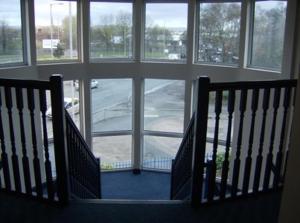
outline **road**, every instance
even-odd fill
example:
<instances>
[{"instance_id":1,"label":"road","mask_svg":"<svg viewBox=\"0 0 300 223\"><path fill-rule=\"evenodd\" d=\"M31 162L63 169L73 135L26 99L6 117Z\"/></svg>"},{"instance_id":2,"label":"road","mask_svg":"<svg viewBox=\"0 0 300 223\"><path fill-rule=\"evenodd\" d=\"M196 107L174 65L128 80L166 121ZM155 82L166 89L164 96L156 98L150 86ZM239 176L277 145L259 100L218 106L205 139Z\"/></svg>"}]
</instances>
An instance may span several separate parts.
<instances>
[{"instance_id":1,"label":"road","mask_svg":"<svg viewBox=\"0 0 300 223\"><path fill-rule=\"evenodd\" d=\"M105 79L103 80L98 80L98 87L91 90L92 102L93 131L109 131L132 130L132 81L129 79ZM145 112L144 116L145 120L144 125L144 130L175 132L183 132L184 89L184 82L169 80L151 80L145 83L145 93L144 104ZM96 156L101 156L103 162L109 163L129 160L131 156L131 137L104 137L94 139L94 152ZM168 157L173 158L178 149L181 139L174 138L146 136L144 139L144 159L147 160L161 157L164 158ZM72 81L65 83L65 97L78 97L78 91L72 89ZM221 120L220 138L225 139L226 119L224 115ZM213 137L213 129L214 123L213 119L209 119L208 123L209 137ZM79 122L79 115L77 114L72 116L78 124ZM213 107L211 104L210 111L213 111ZM211 117L215 116L212 112Z\"/></svg>"}]
</instances>

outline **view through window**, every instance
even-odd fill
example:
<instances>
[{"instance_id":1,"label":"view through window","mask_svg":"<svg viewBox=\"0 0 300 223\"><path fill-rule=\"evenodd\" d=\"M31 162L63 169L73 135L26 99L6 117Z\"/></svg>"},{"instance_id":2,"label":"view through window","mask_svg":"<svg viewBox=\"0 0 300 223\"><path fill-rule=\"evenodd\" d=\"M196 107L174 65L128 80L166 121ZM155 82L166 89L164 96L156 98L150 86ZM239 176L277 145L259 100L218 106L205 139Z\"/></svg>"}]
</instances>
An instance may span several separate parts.
<instances>
[{"instance_id":1,"label":"view through window","mask_svg":"<svg viewBox=\"0 0 300 223\"><path fill-rule=\"evenodd\" d=\"M283 52L284 32L286 13L287 1L255 1L254 16L252 38L252 49L250 65L256 67L257 67L281 71L282 56Z\"/></svg>"},{"instance_id":2,"label":"view through window","mask_svg":"<svg viewBox=\"0 0 300 223\"><path fill-rule=\"evenodd\" d=\"M23 62L23 45L22 32L21 11L21 4L20 0L12 0L10 1L0 0L0 64L17 63Z\"/></svg>"},{"instance_id":3,"label":"view through window","mask_svg":"<svg viewBox=\"0 0 300 223\"><path fill-rule=\"evenodd\" d=\"M241 3L237 2L222 2L218 1L218 3L210 3L200 2L200 8L199 13L200 17L199 24L199 38L198 61L203 62L223 64L238 64L239 60L239 50L240 28L241 7Z\"/></svg>"},{"instance_id":4,"label":"view through window","mask_svg":"<svg viewBox=\"0 0 300 223\"><path fill-rule=\"evenodd\" d=\"M146 14L145 37L145 59L158 59L175 60L179 60L186 59L186 51L187 29L187 3L146 3Z\"/></svg>"},{"instance_id":5,"label":"view through window","mask_svg":"<svg viewBox=\"0 0 300 223\"><path fill-rule=\"evenodd\" d=\"M80 128L80 110L79 89L78 80L65 80L67 81L63 81L64 97L64 107L70 115L72 119L76 125L79 130ZM46 126L47 124L47 132L49 140L49 153L52 166L52 173L54 177L56 174L56 166L54 154L53 135L52 117L52 113L51 98L50 91L47 91L47 109L46 113L47 121Z\"/></svg>"},{"instance_id":6,"label":"view through window","mask_svg":"<svg viewBox=\"0 0 300 223\"><path fill-rule=\"evenodd\" d=\"M91 2L90 5L90 57L94 59L97 58L132 58L132 7L133 9L132 3L110 2L102 2Z\"/></svg>"},{"instance_id":7,"label":"view through window","mask_svg":"<svg viewBox=\"0 0 300 223\"><path fill-rule=\"evenodd\" d=\"M36 36L37 60L40 61L51 61L68 60L77 59L78 57L77 34L78 36L77 27L77 5L76 1L64 1L42 0L35 0L35 14Z\"/></svg>"},{"instance_id":8,"label":"view through window","mask_svg":"<svg viewBox=\"0 0 300 223\"><path fill-rule=\"evenodd\" d=\"M132 132L131 134L132 126L132 79L97 79L91 81L92 109L93 146L93 151L96 156L100 156L103 169L107 170L119 168L131 168L131 151L132 147L131 144ZM107 135L102 136L103 132Z\"/></svg>"},{"instance_id":9,"label":"view through window","mask_svg":"<svg viewBox=\"0 0 300 223\"><path fill-rule=\"evenodd\" d=\"M185 82L180 80L145 79L144 104L144 139L143 162L143 166L147 168L158 169L171 169L171 161L175 156L179 147L181 140L177 133L183 133L184 107L184 102ZM168 135L161 136L163 133L167 133Z\"/></svg>"}]
</instances>

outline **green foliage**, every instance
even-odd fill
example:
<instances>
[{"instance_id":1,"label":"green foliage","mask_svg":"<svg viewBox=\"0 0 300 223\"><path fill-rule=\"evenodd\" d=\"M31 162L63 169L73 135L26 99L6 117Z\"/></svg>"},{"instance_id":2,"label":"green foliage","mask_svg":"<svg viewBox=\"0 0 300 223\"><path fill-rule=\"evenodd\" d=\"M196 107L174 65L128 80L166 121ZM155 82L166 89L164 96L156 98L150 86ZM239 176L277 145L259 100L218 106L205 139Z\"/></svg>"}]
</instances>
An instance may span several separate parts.
<instances>
[{"instance_id":1,"label":"green foliage","mask_svg":"<svg viewBox=\"0 0 300 223\"><path fill-rule=\"evenodd\" d=\"M0 23L0 55L22 55L22 37L21 28L19 27L14 27L9 25L5 20L1 20Z\"/></svg>"},{"instance_id":2,"label":"green foliage","mask_svg":"<svg viewBox=\"0 0 300 223\"><path fill-rule=\"evenodd\" d=\"M101 170L113 170L113 166L110 164L101 164Z\"/></svg>"},{"instance_id":3,"label":"green foliage","mask_svg":"<svg viewBox=\"0 0 300 223\"><path fill-rule=\"evenodd\" d=\"M77 20L75 16L72 16L71 19L71 28L70 25L70 20L69 16L68 16L64 18L62 22L62 35L61 39L62 43L64 43L65 46L70 47L70 27L72 30L71 36L73 41L72 40L72 45L73 49L76 49L77 47Z\"/></svg>"},{"instance_id":4,"label":"green foliage","mask_svg":"<svg viewBox=\"0 0 300 223\"><path fill-rule=\"evenodd\" d=\"M101 21L100 25L92 26L91 29L91 46L92 56L100 57L103 56L103 57L110 56L114 57L121 56L121 57L125 56L129 56L132 38L131 34L132 30L132 22L131 20L132 18L130 13L120 11L117 16L109 15L105 15L100 17L99 21Z\"/></svg>"},{"instance_id":5,"label":"green foliage","mask_svg":"<svg viewBox=\"0 0 300 223\"><path fill-rule=\"evenodd\" d=\"M216 167L217 171L221 170L222 168L223 163L225 159L225 153L218 153L216 157Z\"/></svg>"},{"instance_id":6,"label":"green foliage","mask_svg":"<svg viewBox=\"0 0 300 223\"><path fill-rule=\"evenodd\" d=\"M167 49L170 44L170 43L172 40L172 35L170 30L164 27L162 27L155 25L157 26L147 28L145 38L145 44L146 50L150 53L160 52L163 53L165 49Z\"/></svg>"},{"instance_id":7,"label":"green foliage","mask_svg":"<svg viewBox=\"0 0 300 223\"><path fill-rule=\"evenodd\" d=\"M200 23L199 32L200 38L199 40L200 60L210 62L215 62L232 63L233 56L238 57L239 53L240 19L240 4L234 3L225 3L223 4L201 4L200 9Z\"/></svg>"},{"instance_id":8,"label":"green foliage","mask_svg":"<svg viewBox=\"0 0 300 223\"><path fill-rule=\"evenodd\" d=\"M253 42L253 46L251 63L253 66L270 68L280 70L282 61L282 57L284 32L285 18L286 7L284 2L278 2L276 7L271 9L267 9L261 8L259 4L256 8L255 13Z\"/></svg>"},{"instance_id":9,"label":"green foliage","mask_svg":"<svg viewBox=\"0 0 300 223\"><path fill-rule=\"evenodd\" d=\"M61 58L64 54L64 47L60 44L58 42L57 47L53 52L53 56L57 58Z\"/></svg>"}]
</instances>

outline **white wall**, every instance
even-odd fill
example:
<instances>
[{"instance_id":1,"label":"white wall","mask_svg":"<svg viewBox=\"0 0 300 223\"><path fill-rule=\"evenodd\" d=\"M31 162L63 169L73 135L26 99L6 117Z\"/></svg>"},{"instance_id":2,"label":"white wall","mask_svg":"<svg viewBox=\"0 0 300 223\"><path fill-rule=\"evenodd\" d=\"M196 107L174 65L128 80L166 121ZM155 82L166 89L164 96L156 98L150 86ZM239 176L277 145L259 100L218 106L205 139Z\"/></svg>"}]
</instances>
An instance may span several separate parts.
<instances>
[{"instance_id":1,"label":"white wall","mask_svg":"<svg viewBox=\"0 0 300 223\"><path fill-rule=\"evenodd\" d=\"M299 206L300 198L300 171L299 173L300 167L300 136L299 138L300 129L300 82L298 82L298 88L296 104L296 109L293 122L293 126L294 126L292 134L291 145L291 150L289 156L288 164L283 195L280 214L279 222L288 223L299 222L299 212L300 204Z\"/></svg>"},{"instance_id":2,"label":"white wall","mask_svg":"<svg viewBox=\"0 0 300 223\"><path fill-rule=\"evenodd\" d=\"M291 149L288 162L285 183L282 200L280 213L279 220L280 223L299 222L299 214L300 190L300 136L299 138L300 130L300 82L298 82L297 92L296 107L293 123L293 129L291 141ZM297 43L297 47L296 45L295 50L294 59L295 57L294 68L295 76L299 77L300 73L300 14L299 16L300 8L300 4L298 1L297 14Z\"/></svg>"}]
</instances>

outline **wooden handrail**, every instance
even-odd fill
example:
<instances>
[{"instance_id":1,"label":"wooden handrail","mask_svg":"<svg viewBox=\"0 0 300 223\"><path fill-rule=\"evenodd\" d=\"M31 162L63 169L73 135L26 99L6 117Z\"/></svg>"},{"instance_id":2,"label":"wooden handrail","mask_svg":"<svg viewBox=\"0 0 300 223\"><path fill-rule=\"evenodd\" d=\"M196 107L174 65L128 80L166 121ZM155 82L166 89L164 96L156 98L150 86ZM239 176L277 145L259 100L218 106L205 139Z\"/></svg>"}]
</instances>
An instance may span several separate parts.
<instances>
[{"instance_id":1,"label":"wooden handrail","mask_svg":"<svg viewBox=\"0 0 300 223\"><path fill-rule=\"evenodd\" d=\"M254 89L273 88L293 87L296 87L297 83L297 80L293 79L294 80L278 80L258 81L249 81L229 82L220 82L210 83L209 87L209 91L226 90L240 90L244 89L245 90Z\"/></svg>"},{"instance_id":2,"label":"wooden handrail","mask_svg":"<svg viewBox=\"0 0 300 223\"><path fill-rule=\"evenodd\" d=\"M185 133L181 144L175 158L172 163L171 186L171 199L183 199L190 198L193 206L198 206L203 203L209 203L239 196L246 196L250 194L263 193L279 188L283 183L289 144L286 140L289 139L288 133L290 133L293 113L297 80L253 81L215 83L211 83L207 77L198 78L197 103L193 117ZM226 114L227 131L223 140L223 148L221 152L219 147L220 143L219 129L222 112ZM210 116L210 125L215 124L212 130L213 138L207 138L208 110L210 96L215 96L215 103L209 105L214 115ZM186 142L190 135L193 135L193 144L192 155L187 153ZM207 150L206 143L212 143L212 150ZM191 125L194 133L190 134ZM192 159L187 159L186 156L192 156ZM223 153L220 161L220 153ZM233 131L237 134L232 136ZM276 136L280 136L277 141ZM231 139L236 136L236 140Z\"/></svg>"}]
</instances>

